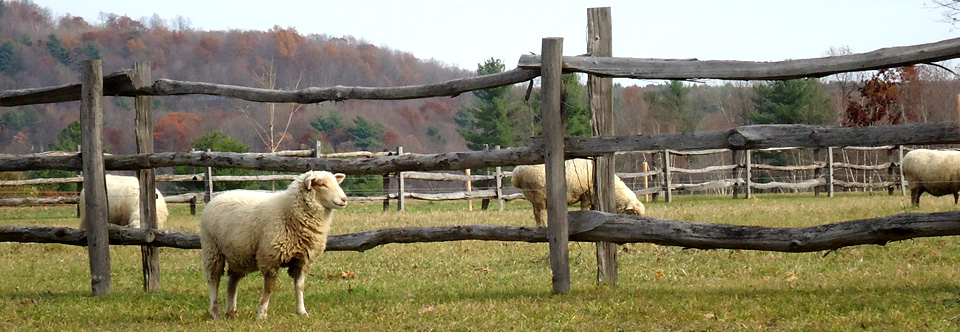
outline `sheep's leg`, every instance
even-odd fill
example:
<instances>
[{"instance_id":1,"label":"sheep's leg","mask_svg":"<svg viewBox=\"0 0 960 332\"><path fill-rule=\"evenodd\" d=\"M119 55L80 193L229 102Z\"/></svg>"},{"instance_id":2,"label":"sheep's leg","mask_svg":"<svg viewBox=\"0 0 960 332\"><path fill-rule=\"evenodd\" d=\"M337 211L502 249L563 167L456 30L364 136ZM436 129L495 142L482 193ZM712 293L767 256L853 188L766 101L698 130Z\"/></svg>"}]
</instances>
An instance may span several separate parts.
<instances>
[{"instance_id":1,"label":"sheep's leg","mask_svg":"<svg viewBox=\"0 0 960 332\"><path fill-rule=\"evenodd\" d=\"M910 189L911 197L911 202L913 206L915 206L919 207L919 199L923 192L923 188L915 188L911 187Z\"/></svg>"},{"instance_id":2,"label":"sheep's leg","mask_svg":"<svg viewBox=\"0 0 960 332\"><path fill-rule=\"evenodd\" d=\"M240 281L245 275L245 274L233 272L228 272L227 297L227 303L226 301L227 311L226 316L229 318L233 318L237 317L237 291L238 285Z\"/></svg>"},{"instance_id":3,"label":"sheep's leg","mask_svg":"<svg viewBox=\"0 0 960 332\"><path fill-rule=\"evenodd\" d=\"M264 287L263 294L260 300L257 312L257 319L263 319L267 318L267 311L269 304L269 300L270 296L274 289L277 276L276 270L269 271L260 271L263 275L264 281Z\"/></svg>"},{"instance_id":4,"label":"sheep's leg","mask_svg":"<svg viewBox=\"0 0 960 332\"><path fill-rule=\"evenodd\" d=\"M958 200L960 200L960 193L953 193L953 196L955 200L955 205L959 204L958 203Z\"/></svg>"},{"instance_id":5,"label":"sheep's leg","mask_svg":"<svg viewBox=\"0 0 960 332\"><path fill-rule=\"evenodd\" d=\"M205 266L209 295L209 299L210 303L209 312L213 319L217 319L220 313L219 310L219 306L218 293L220 281L224 271L224 262L222 257L220 256L208 253L209 248L204 248L203 259Z\"/></svg>"},{"instance_id":6,"label":"sheep's leg","mask_svg":"<svg viewBox=\"0 0 960 332\"><path fill-rule=\"evenodd\" d=\"M291 266L288 270L288 274L294 279L295 289L296 311L298 315L309 316L309 315L305 308L303 292L305 284L306 275L308 274L306 270L303 266Z\"/></svg>"}]
</instances>

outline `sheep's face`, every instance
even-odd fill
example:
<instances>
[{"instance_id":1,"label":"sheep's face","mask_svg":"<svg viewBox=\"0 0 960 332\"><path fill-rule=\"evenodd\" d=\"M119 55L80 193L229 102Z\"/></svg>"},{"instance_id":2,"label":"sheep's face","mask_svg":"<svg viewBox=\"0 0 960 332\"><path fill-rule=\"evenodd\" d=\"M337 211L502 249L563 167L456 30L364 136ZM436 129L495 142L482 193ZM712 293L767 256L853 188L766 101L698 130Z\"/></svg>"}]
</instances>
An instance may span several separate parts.
<instances>
[{"instance_id":1,"label":"sheep's face","mask_svg":"<svg viewBox=\"0 0 960 332\"><path fill-rule=\"evenodd\" d=\"M308 192L312 192L316 200L324 207L330 209L339 209L347 206L347 197L339 184L345 179L345 174L339 173L334 174L324 171L319 172L311 172L303 179L304 189Z\"/></svg>"},{"instance_id":2,"label":"sheep's face","mask_svg":"<svg viewBox=\"0 0 960 332\"><path fill-rule=\"evenodd\" d=\"M633 201L626 206L621 209L620 213L624 214L641 215L645 214L645 206L639 201Z\"/></svg>"}]
</instances>

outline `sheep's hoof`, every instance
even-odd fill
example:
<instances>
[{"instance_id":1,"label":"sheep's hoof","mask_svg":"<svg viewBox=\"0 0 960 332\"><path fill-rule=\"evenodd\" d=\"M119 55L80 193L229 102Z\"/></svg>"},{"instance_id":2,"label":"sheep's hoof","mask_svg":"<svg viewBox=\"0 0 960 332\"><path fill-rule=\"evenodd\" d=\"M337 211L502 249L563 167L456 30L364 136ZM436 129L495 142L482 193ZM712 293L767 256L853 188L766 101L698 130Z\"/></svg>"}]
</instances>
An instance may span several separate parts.
<instances>
[{"instance_id":1,"label":"sheep's hoof","mask_svg":"<svg viewBox=\"0 0 960 332\"><path fill-rule=\"evenodd\" d=\"M310 316L308 312L304 311L302 312L297 312L298 315L304 317L308 317Z\"/></svg>"},{"instance_id":2,"label":"sheep's hoof","mask_svg":"<svg viewBox=\"0 0 960 332\"><path fill-rule=\"evenodd\" d=\"M227 318L236 318L237 316L238 315L236 310L230 310L232 311L228 311L226 315Z\"/></svg>"}]
</instances>

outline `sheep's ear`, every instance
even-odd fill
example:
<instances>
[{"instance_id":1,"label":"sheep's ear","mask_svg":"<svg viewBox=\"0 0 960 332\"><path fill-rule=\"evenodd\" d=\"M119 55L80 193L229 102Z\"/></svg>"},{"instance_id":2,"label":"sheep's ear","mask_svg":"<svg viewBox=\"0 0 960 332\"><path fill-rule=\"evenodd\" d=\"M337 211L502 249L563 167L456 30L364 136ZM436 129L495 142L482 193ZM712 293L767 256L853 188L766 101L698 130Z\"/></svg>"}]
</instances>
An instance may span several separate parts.
<instances>
[{"instance_id":1,"label":"sheep's ear","mask_svg":"<svg viewBox=\"0 0 960 332\"><path fill-rule=\"evenodd\" d=\"M304 188L303 188L305 191L309 191L313 189L312 188L314 181L315 176L312 174L308 174L303 180L302 185L303 183Z\"/></svg>"},{"instance_id":2,"label":"sheep's ear","mask_svg":"<svg viewBox=\"0 0 960 332\"><path fill-rule=\"evenodd\" d=\"M342 181L345 179L345 174L341 173L340 173L333 174L337 180L338 184L343 182Z\"/></svg>"}]
</instances>

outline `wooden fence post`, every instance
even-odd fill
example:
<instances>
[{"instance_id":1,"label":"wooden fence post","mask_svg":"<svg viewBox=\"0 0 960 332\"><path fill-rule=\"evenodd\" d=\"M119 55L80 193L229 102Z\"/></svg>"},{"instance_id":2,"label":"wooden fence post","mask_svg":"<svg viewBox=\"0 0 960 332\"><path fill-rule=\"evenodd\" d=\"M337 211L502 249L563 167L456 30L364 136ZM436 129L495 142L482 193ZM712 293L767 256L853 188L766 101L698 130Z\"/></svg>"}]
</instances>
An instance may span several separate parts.
<instances>
[{"instance_id":1,"label":"wooden fence post","mask_svg":"<svg viewBox=\"0 0 960 332\"><path fill-rule=\"evenodd\" d=\"M158 229L158 225L156 209L156 193L155 168L139 169L138 174L140 185L140 206L141 228L150 229ZM154 153L152 109L152 100L150 96L135 96L136 122L136 137L139 154L149 154ZM161 287L159 275L160 273L159 248L154 246L141 246L144 291L159 291ZM141 85L145 86L152 83L150 61L137 61L134 66L134 79Z\"/></svg>"},{"instance_id":2,"label":"wooden fence post","mask_svg":"<svg viewBox=\"0 0 960 332\"><path fill-rule=\"evenodd\" d=\"M665 202L672 202L671 180L670 163L670 154L669 150L665 149L662 151L663 159L663 166L664 182Z\"/></svg>"},{"instance_id":3,"label":"wooden fence post","mask_svg":"<svg viewBox=\"0 0 960 332\"><path fill-rule=\"evenodd\" d=\"M466 192L468 193L472 192L472 182L469 178L471 175L472 170L468 168L464 170L465 174L468 178L466 181ZM467 205L468 211L473 211L473 206L472 201L471 199L467 199Z\"/></svg>"},{"instance_id":4,"label":"wooden fence post","mask_svg":"<svg viewBox=\"0 0 960 332\"><path fill-rule=\"evenodd\" d=\"M83 181L81 180L77 185L76 189L77 191L77 195L83 188ZM80 213L80 207L79 202L78 202L76 210L76 217L79 218L81 214ZM82 155L82 149L81 145L77 145L77 149L76 151ZM83 170L76 172L78 176L83 176Z\"/></svg>"},{"instance_id":5,"label":"wooden fence post","mask_svg":"<svg viewBox=\"0 0 960 332\"><path fill-rule=\"evenodd\" d=\"M557 294L568 293L571 289L569 261L569 229L567 212L564 155L564 141L565 131L561 114L562 80L562 60L563 38L542 38L541 83L542 107L541 105L543 133L545 137L545 147L544 151L547 201L548 235L553 292Z\"/></svg>"},{"instance_id":6,"label":"wooden fence post","mask_svg":"<svg viewBox=\"0 0 960 332\"><path fill-rule=\"evenodd\" d=\"M503 177L502 166L497 166L496 169L495 180L496 178L496 195L498 202L499 208L498 206L498 211L504 211L503 189L502 191ZM495 145L495 150L500 150L502 146L498 145Z\"/></svg>"},{"instance_id":7,"label":"wooden fence post","mask_svg":"<svg viewBox=\"0 0 960 332\"><path fill-rule=\"evenodd\" d=\"M819 149L813 149L813 159L815 164L820 162L822 158L821 158L820 154L821 150ZM821 177L823 172L823 168L819 167L814 169L814 173L813 176L815 180ZM821 186L813 186L815 197L820 197Z\"/></svg>"},{"instance_id":8,"label":"wooden fence post","mask_svg":"<svg viewBox=\"0 0 960 332\"><path fill-rule=\"evenodd\" d=\"M384 197L382 204L382 211L384 212L389 211L389 207L390 193L389 191L390 187L390 173L386 173L382 175L382 190ZM388 150L384 148L384 152L388 152Z\"/></svg>"},{"instance_id":9,"label":"wooden fence post","mask_svg":"<svg viewBox=\"0 0 960 332\"><path fill-rule=\"evenodd\" d=\"M643 188L648 190L649 186L649 176L644 174L643 179ZM645 173L649 171L649 169L648 162L644 161L643 163L642 161L642 171ZM644 197L644 201L646 202L650 202L650 194L645 194Z\"/></svg>"},{"instance_id":10,"label":"wooden fence post","mask_svg":"<svg viewBox=\"0 0 960 332\"><path fill-rule=\"evenodd\" d=\"M827 178L827 187L828 197L834 197L834 185L833 187L834 181L834 158L833 147L827 147L827 166L828 171Z\"/></svg>"},{"instance_id":11,"label":"wooden fence post","mask_svg":"<svg viewBox=\"0 0 960 332\"><path fill-rule=\"evenodd\" d=\"M752 193L751 170L752 166L751 164L752 154L752 150L744 150L745 162L745 167L744 165L745 173L745 179L744 198L747 199L751 198Z\"/></svg>"},{"instance_id":12,"label":"wooden fence post","mask_svg":"<svg viewBox=\"0 0 960 332\"><path fill-rule=\"evenodd\" d=\"M490 198L481 198L481 210L487 210L490 202ZM488 180L481 180L482 188L486 188L489 187L492 181ZM490 148L489 144L484 144L484 151L489 153ZM490 171L488 167L485 167L483 173L485 175L490 175Z\"/></svg>"},{"instance_id":13,"label":"wooden fence post","mask_svg":"<svg viewBox=\"0 0 960 332\"><path fill-rule=\"evenodd\" d=\"M204 202L207 203L212 199L214 188L213 182L212 167L207 167L205 171L204 184L205 182L205 193ZM208 154L212 149L207 149Z\"/></svg>"},{"instance_id":14,"label":"wooden fence post","mask_svg":"<svg viewBox=\"0 0 960 332\"><path fill-rule=\"evenodd\" d=\"M897 146L898 152L897 167L898 171L898 175L897 182L899 186L902 196L906 196L906 190L905 186L902 166L903 152L903 148L902 144Z\"/></svg>"},{"instance_id":15,"label":"wooden fence post","mask_svg":"<svg viewBox=\"0 0 960 332\"><path fill-rule=\"evenodd\" d=\"M734 166L732 170L732 174L731 179L734 179L733 187L732 192L733 190L733 199L738 199L739 192L740 188L739 182L737 181L739 171L740 171L742 166L740 166L738 158L741 151L739 150L731 150L732 156L732 163Z\"/></svg>"},{"instance_id":16,"label":"wooden fence post","mask_svg":"<svg viewBox=\"0 0 960 332\"><path fill-rule=\"evenodd\" d=\"M398 180L398 196L397 200L398 204L398 211L405 211L404 184L403 172L395 172ZM402 146L397 146L397 156L403 156L403 150Z\"/></svg>"},{"instance_id":17,"label":"wooden fence post","mask_svg":"<svg viewBox=\"0 0 960 332\"><path fill-rule=\"evenodd\" d=\"M899 160L894 160L893 153L896 147L892 147L887 150L887 155L890 165L888 168L888 179L890 179L893 184L888 187L888 195L893 196L896 185L896 182L894 174L895 174L894 168L898 161Z\"/></svg>"},{"instance_id":18,"label":"wooden fence post","mask_svg":"<svg viewBox=\"0 0 960 332\"><path fill-rule=\"evenodd\" d=\"M82 146L81 153L84 178L83 186L85 193L85 214L87 222L86 237L87 237L92 289L93 295L102 295L110 293L112 286L107 213L107 203L102 141L102 107L103 85L102 65L100 60L87 60L82 62L81 121L82 134L81 138Z\"/></svg>"},{"instance_id":19,"label":"wooden fence post","mask_svg":"<svg viewBox=\"0 0 960 332\"><path fill-rule=\"evenodd\" d=\"M595 75L588 75L587 86L590 106L592 111L592 130L594 136L615 136L612 103L612 79L600 77ZM594 161L594 189L593 208L603 212L616 213L615 176L615 153L608 153L597 157ZM592 56L612 56L612 27L610 6L599 8L588 8L587 51ZM597 270L597 283L616 286L618 282L617 244L609 242L596 242Z\"/></svg>"}]
</instances>

